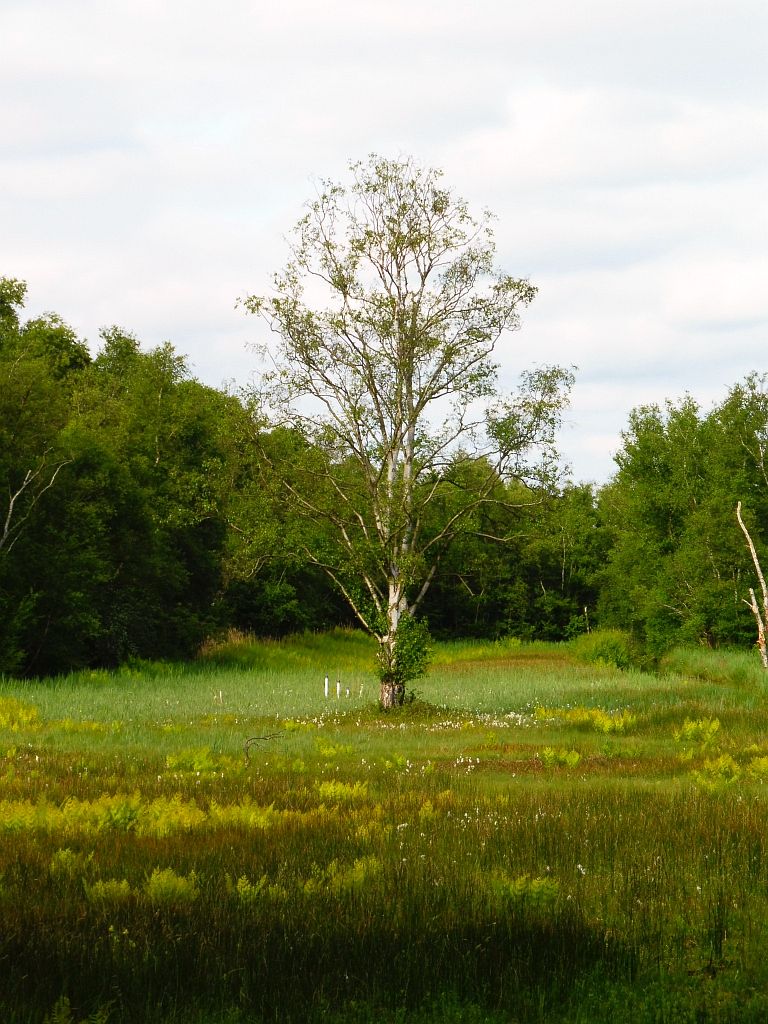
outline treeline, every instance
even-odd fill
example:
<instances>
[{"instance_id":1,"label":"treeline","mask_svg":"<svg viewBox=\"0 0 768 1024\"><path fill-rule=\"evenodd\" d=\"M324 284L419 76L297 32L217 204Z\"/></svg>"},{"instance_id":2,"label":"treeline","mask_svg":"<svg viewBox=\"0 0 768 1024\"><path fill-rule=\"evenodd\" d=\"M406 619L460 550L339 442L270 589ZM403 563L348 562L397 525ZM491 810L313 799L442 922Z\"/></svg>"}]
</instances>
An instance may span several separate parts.
<instances>
[{"instance_id":1,"label":"treeline","mask_svg":"<svg viewBox=\"0 0 768 1024\"><path fill-rule=\"evenodd\" d=\"M600 621L625 628L640 638L654 655L675 644L753 645L757 636L755 620L745 601L752 586L760 593L752 560L736 518L737 503L742 501L744 519L765 568L768 529L768 377L754 373L731 388L724 401L705 414L689 396L660 407L646 406L632 412L616 459L618 468L613 480L600 493L598 503L599 520L610 536L609 556L597 579Z\"/></svg>"},{"instance_id":2,"label":"treeline","mask_svg":"<svg viewBox=\"0 0 768 1024\"><path fill-rule=\"evenodd\" d=\"M295 466L297 479L310 479L313 451L299 434L264 423L248 398L205 386L191 377L185 360L168 344L144 352L135 337L115 327L103 331L96 356L56 314L24 320L24 283L0 278L0 672L39 675L141 659L190 658L209 634L232 627L269 636L354 622L350 610L309 554L337 543L321 524L303 516L283 483ZM433 635L560 639L602 624L630 630L653 655L678 642L749 645L754 642L754 621L743 600L753 582L752 565L734 515L737 500L761 552L768 504L768 400L756 376L733 389L721 406L704 416L691 400L632 412L613 481L597 493L588 485L568 485L555 493L539 494L498 481L498 500L476 514L443 558L423 608Z\"/></svg>"},{"instance_id":3,"label":"treeline","mask_svg":"<svg viewBox=\"0 0 768 1024\"><path fill-rule=\"evenodd\" d=\"M344 617L342 606L319 577L297 559L260 481L254 453L252 419L239 399L193 380L183 359L168 344L144 353L134 337L114 327L104 331L95 357L56 314L22 322L24 284L6 279L0 287L0 673L50 674L87 666L111 666L132 658L183 658L192 655L204 637L217 627L234 625L266 632L328 626Z\"/></svg>"}]
</instances>

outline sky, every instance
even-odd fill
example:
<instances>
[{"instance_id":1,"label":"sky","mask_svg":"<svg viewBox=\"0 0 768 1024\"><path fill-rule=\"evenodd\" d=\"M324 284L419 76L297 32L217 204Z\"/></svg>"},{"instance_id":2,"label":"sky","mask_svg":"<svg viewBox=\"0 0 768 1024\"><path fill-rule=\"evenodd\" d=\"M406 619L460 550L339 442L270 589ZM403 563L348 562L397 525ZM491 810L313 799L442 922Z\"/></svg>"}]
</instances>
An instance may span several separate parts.
<instances>
[{"instance_id":1,"label":"sky","mask_svg":"<svg viewBox=\"0 0 768 1024\"><path fill-rule=\"evenodd\" d=\"M265 292L288 256L287 237L320 178L345 179L348 162L376 153L443 169L446 182L476 210L494 211L499 268L532 281L540 289L519 330L501 341L497 353L503 386L512 388L521 369L554 363L577 367L576 383L560 443L574 481L608 481L631 408L691 394L706 410L749 372L765 370L768 321L768 5L764 0L475 0L322 0L218 0L0 0L0 274L28 282L27 318L55 310L96 352L100 329L116 324L136 335L146 349L170 340L200 380L214 386L248 384L257 362L252 346L266 340L261 323L235 306L239 296Z\"/></svg>"}]
</instances>

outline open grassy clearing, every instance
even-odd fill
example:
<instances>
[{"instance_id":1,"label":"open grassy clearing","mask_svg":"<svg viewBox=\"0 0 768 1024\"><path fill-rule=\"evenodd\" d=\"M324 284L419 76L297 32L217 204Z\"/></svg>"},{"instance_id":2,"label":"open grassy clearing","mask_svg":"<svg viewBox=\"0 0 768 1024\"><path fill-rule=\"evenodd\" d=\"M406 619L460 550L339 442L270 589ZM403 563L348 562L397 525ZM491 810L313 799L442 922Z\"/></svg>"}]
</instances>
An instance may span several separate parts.
<instances>
[{"instance_id":1,"label":"open grassy clearing","mask_svg":"<svg viewBox=\"0 0 768 1024\"><path fill-rule=\"evenodd\" d=\"M676 653L669 664L685 673L659 676L577 661L572 648L516 644L442 645L416 702L390 715L377 711L369 644L354 633L253 645L240 638L208 650L192 668L146 665L114 674L90 673L36 684L0 683L0 1009L8 1022L150 1021L237 1024L248 1021L557 1022L765 1021L768 1015L768 713L761 675L742 659L712 658Z\"/></svg>"}]
</instances>

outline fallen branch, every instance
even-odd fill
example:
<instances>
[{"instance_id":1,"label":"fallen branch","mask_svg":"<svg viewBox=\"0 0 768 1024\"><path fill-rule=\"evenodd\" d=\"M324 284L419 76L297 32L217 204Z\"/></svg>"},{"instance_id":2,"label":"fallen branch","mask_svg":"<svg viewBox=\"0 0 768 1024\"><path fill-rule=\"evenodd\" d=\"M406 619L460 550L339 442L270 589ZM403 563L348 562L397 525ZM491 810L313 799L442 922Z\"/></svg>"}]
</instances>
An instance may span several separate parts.
<instances>
[{"instance_id":1,"label":"fallen branch","mask_svg":"<svg viewBox=\"0 0 768 1024\"><path fill-rule=\"evenodd\" d=\"M270 734L262 736L254 736L249 738L245 741L244 748L245 759L247 765L250 765L250 747L255 743L262 741L268 741L279 737L282 734Z\"/></svg>"}]
</instances>

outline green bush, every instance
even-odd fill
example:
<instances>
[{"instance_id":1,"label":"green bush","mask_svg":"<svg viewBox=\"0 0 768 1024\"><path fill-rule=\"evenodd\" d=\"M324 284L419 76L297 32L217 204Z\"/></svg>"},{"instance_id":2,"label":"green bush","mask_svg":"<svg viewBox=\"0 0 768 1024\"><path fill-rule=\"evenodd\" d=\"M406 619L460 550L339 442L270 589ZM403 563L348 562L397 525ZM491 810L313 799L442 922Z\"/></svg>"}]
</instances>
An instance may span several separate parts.
<instances>
[{"instance_id":1,"label":"green bush","mask_svg":"<svg viewBox=\"0 0 768 1024\"><path fill-rule=\"evenodd\" d=\"M629 669L639 663L639 653L630 635L617 629L600 629L582 635L570 641L569 646L573 654L578 660L593 664L600 664L621 669Z\"/></svg>"}]
</instances>

